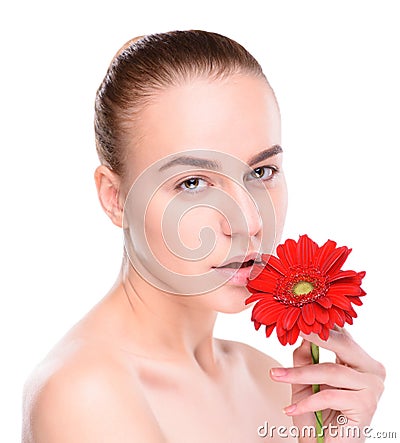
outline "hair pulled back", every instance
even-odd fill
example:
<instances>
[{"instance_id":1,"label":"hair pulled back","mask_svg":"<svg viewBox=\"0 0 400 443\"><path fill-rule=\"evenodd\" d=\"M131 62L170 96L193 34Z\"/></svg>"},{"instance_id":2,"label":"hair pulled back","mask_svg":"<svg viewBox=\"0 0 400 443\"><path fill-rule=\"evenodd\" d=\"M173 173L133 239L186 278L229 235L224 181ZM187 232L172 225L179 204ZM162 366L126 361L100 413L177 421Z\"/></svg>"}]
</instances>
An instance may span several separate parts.
<instances>
[{"instance_id":1,"label":"hair pulled back","mask_svg":"<svg viewBox=\"0 0 400 443\"><path fill-rule=\"evenodd\" d=\"M124 176L125 157L127 140L131 141L134 133L132 129L138 113L149 103L156 93L170 86L175 86L192 78L202 78L219 79L238 73L245 73L265 78L261 67L254 57L242 46L233 40L219 34L200 30L190 30L188 31L176 31L149 35L132 39L121 48L112 61L96 95L95 106L95 130L96 148L101 162L119 175Z\"/></svg>"}]
</instances>

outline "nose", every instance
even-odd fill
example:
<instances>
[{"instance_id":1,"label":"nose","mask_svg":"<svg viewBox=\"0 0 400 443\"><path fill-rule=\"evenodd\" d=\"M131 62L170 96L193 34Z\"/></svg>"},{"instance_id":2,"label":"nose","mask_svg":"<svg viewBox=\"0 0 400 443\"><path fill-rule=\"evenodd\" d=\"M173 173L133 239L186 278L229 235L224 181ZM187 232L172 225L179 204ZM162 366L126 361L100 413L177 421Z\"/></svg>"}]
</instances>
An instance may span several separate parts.
<instances>
[{"instance_id":1,"label":"nose","mask_svg":"<svg viewBox=\"0 0 400 443\"><path fill-rule=\"evenodd\" d=\"M222 218L222 230L225 235L233 236L239 234L251 237L256 236L262 230L262 220L259 209L256 202L247 190L236 183L230 191L230 196L235 203L235 211L227 217L226 213Z\"/></svg>"}]
</instances>

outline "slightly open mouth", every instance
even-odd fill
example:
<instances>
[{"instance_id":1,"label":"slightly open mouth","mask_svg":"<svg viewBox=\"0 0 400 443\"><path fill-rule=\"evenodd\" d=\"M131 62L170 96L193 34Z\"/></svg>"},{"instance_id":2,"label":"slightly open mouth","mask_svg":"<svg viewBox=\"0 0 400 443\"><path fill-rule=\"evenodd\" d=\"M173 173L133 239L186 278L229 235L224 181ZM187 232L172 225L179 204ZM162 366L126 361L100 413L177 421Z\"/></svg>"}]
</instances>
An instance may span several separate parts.
<instances>
[{"instance_id":1,"label":"slightly open mouth","mask_svg":"<svg viewBox=\"0 0 400 443\"><path fill-rule=\"evenodd\" d=\"M222 269L229 268L233 269L246 268L252 266L256 263L256 264L260 264L262 262L254 262L256 261L252 259L245 262L234 262L227 264L223 266L217 267L217 269Z\"/></svg>"}]
</instances>

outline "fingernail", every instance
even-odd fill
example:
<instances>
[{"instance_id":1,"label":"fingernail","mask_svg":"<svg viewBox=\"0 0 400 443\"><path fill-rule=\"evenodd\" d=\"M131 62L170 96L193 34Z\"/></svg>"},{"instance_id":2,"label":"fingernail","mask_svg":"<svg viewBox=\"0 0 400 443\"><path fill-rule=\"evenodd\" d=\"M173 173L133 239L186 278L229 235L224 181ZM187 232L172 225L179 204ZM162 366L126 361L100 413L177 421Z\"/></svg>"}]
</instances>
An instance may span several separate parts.
<instances>
[{"instance_id":1,"label":"fingernail","mask_svg":"<svg viewBox=\"0 0 400 443\"><path fill-rule=\"evenodd\" d=\"M289 415L295 411L297 406L296 404L291 404L293 405L290 405L284 408L283 411L284 413Z\"/></svg>"},{"instance_id":2,"label":"fingernail","mask_svg":"<svg viewBox=\"0 0 400 443\"><path fill-rule=\"evenodd\" d=\"M271 375L274 377L282 377L287 375L288 374L288 370L286 368L282 368L280 367L278 368L272 368L270 371Z\"/></svg>"}]
</instances>

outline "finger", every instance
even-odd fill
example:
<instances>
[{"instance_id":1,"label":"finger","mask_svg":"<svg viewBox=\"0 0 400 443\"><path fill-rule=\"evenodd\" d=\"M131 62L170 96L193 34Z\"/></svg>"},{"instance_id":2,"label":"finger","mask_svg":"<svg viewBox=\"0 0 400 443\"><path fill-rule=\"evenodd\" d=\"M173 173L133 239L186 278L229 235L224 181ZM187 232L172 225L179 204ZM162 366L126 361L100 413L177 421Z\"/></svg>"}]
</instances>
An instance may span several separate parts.
<instances>
[{"instance_id":1,"label":"finger","mask_svg":"<svg viewBox=\"0 0 400 443\"><path fill-rule=\"evenodd\" d=\"M358 410L360 401L356 391L342 391L334 389L328 389L319 392L299 401L298 403L290 405L283 410L288 415L295 416L310 412L328 409L331 409L339 411L350 410Z\"/></svg>"},{"instance_id":2,"label":"finger","mask_svg":"<svg viewBox=\"0 0 400 443\"><path fill-rule=\"evenodd\" d=\"M385 370L382 364L374 359L356 343L346 329L342 328L336 328L331 331L327 341L322 340L318 335L313 333L308 335L301 333L300 335L304 338L323 348L331 351L335 353L340 361L361 372L369 372L377 375L384 380L385 376Z\"/></svg>"},{"instance_id":3,"label":"finger","mask_svg":"<svg viewBox=\"0 0 400 443\"><path fill-rule=\"evenodd\" d=\"M303 339L303 340L300 346L294 350L293 355L293 365L296 367L306 366L311 364L312 362L311 349L311 343L307 340Z\"/></svg>"},{"instance_id":4,"label":"finger","mask_svg":"<svg viewBox=\"0 0 400 443\"><path fill-rule=\"evenodd\" d=\"M345 389L358 390L364 389L377 384L377 375L366 373L361 373L350 367L345 366L333 363L321 363L321 364L302 366L291 368L271 368L271 377L274 381L304 385L323 384Z\"/></svg>"}]
</instances>

